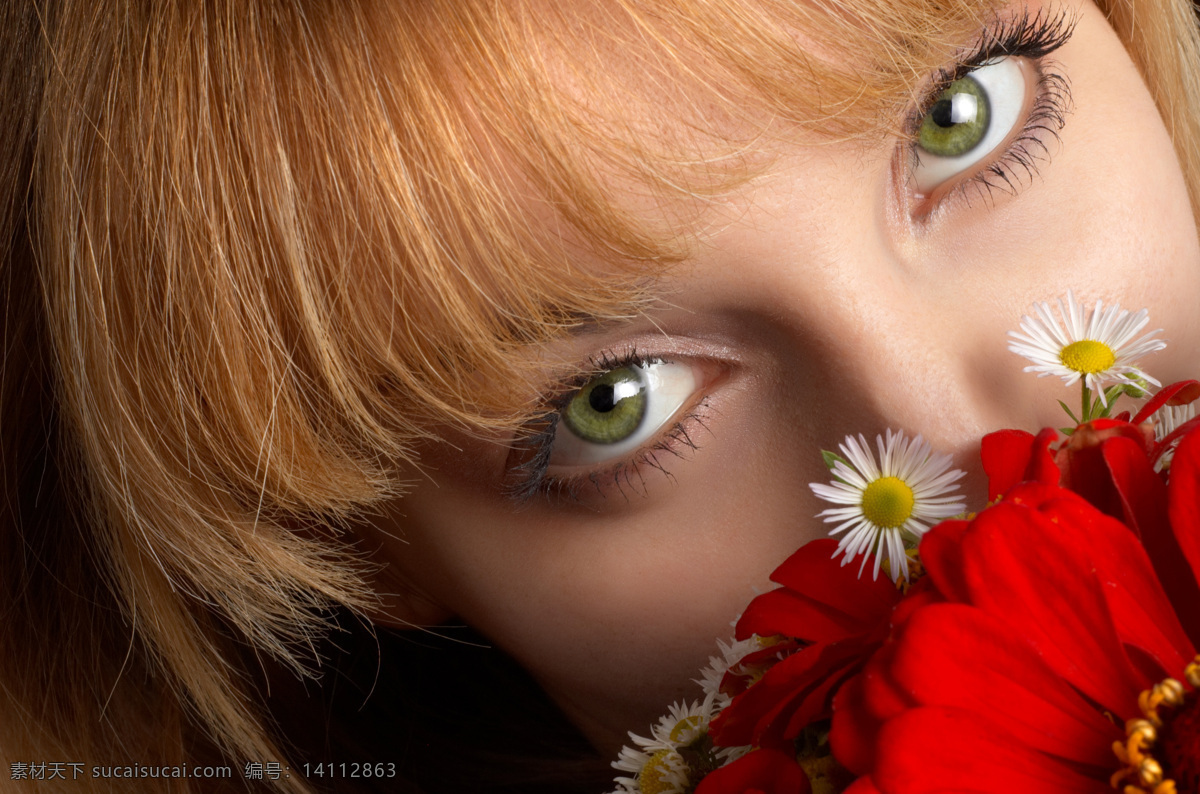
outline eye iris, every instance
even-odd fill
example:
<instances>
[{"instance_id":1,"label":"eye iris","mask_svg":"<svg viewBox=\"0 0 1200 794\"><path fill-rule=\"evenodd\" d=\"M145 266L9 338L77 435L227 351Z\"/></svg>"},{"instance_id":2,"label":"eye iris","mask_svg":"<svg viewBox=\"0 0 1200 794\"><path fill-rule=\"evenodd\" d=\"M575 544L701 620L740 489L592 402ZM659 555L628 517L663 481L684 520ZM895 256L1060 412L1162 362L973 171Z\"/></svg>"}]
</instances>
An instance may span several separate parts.
<instances>
[{"instance_id":1,"label":"eye iris","mask_svg":"<svg viewBox=\"0 0 1200 794\"><path fill-rule=\"evenodd\" d=\"M955 157L967 153L981 142L987 134L990 118L990 108L985 91L973 77L967 76L954 82L943 92L923 119L918 135L918 145L931 154L944 157Z\"/></svg>"},{"instance_id":2,"label":"eye iris","mask_svg":"<svg viewBox=\"0 0 1200 794\"><path fill-rule=\"evenodd\" d=\"M594 378L575 395L563 411L563 420L573 433L586 441L598 444L612 444L625 440L637 430L645 417L647 404L645 380L639 369L631 365L610 371Z\"/></svg>"}]
</instances>

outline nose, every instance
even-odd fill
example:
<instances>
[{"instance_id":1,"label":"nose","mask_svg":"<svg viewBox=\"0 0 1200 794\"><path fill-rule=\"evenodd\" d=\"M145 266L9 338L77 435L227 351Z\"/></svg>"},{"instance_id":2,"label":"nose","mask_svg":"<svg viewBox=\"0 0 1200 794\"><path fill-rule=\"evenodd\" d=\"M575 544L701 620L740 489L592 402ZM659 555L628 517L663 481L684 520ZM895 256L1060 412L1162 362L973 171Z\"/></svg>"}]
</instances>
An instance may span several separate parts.
<instances>
[{"instance_id":1,"label":"nose","mask_svg":"<svg viewBox=\"0 0 1200 794\"><path fill-rule=\"evenodd\" d=\"M889 284L884 290L865 287L850 299L826 302L826 320L857 330L851 334L823 334L825 353L839 382L862 403L862 413L902 424L922 433L933 443L952 449L1001 427L1037 424L1037 410L1026 398L1031 377L1022 372L1021 360L1007 350L1005 317L988 316L986 310L958 301L945 301L938 291L922 292L917 285Z\"/></svg>"},{"instance_id":2,"label":"nose","mask_svg":"<svg viewBox=\"0 0 1200 794\"><path fill-rule=\"evenodd\" d=\"M726 250L736 252L735 266L706 274L772 323L772 342L789 411L786 428L804 428L803 446L832 450L848 435L862 433L870 439L889 428L923 436L939 452L952 454L956 466L969 472L964 491L986 495L978 454L983 435L1011 427L1031 431L1065 424L1057 399L1077 400L1058 383L1023 372L1026 361L1008 350L1008 331L1017 330L1040 280L1029 248L1037 241L971 234L972 228L923 234L893 219L881 196L891 195L888 151L856 160L835 147L806 157L783 193L751 206L754 224L733 225L725 232Z\"/></svg>"},{"instance_id":3,"label":"nose","mask_svg":"<svg viewBox=\"0 0 1200 794\"><path fill-rule=\"evenodd\" d=\"M1020 309L990 295L964 293L907 269L876 250L873 257L861 256L855 266L840 265L837 288L825 289L809 280L803 285L807 297L795 299L803 308L792 317L795 343L808 364L795 370L821 373L817 404L806 409L820 421L813 438L824 449L833 449L846 435L863 433L869 439L889 428L922 435L936 451L952 454L956 467L969 472L962 486L972 510L982 505L987 491L978 456L983 435L1004 428L1035 430L1055 422L1062 424L1056 399L1046 392L1051 384L1023 371L1024 360L1007 350L1007 331L1018 327Z\"/></svg>"}]
</instances>

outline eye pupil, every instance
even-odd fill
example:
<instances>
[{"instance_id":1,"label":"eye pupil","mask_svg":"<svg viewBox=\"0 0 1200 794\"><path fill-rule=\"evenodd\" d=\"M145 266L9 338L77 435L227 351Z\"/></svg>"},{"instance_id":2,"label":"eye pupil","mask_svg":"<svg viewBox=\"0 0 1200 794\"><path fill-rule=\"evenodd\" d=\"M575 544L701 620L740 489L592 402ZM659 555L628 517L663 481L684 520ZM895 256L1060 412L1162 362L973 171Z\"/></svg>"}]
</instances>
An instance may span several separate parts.
<instances>
[{"instance_id":1,"label":"eye pupil","mask_svg":"<svg viewBox=\"0 0 1200 794\"><path fill-rule=\"evenodd\" d=\"M597 384L591 391L588 397L589 404L594 411L601 413L608 413L616 406L615 391L613 384Z\"/></svg>"},{"instance_id":2,"label":"eye pupil","mask_svg":"<svg viewBox=\"0 0 1200 794\"><path fill-rule=\"evenodd\" d=\"M933 107L931 111L931 118L935 124L943 128L947 128L951 126L955 123L952 118L952 102L945 99L940 99Z\"/></svg>"},{"instance_id":3,"label":"eye pupil","mask_svg":"<svg viewBox=\"0 0 1200 794\"><path fill-rule=\"evenodd\" d=\"M976 120L979 114L979 106L977 98L973 94L959 93L948 98L944 98L935 103L930 113L931 118L939 127L948 128L958 124L970 123Z\"/></svg>"}]
</instances>

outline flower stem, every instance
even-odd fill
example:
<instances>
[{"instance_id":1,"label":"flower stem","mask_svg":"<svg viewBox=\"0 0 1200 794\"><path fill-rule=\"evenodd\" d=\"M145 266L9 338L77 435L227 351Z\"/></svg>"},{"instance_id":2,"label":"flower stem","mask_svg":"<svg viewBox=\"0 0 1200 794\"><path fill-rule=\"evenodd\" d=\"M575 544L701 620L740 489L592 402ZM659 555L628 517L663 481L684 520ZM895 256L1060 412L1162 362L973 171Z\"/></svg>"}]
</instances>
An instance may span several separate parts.
<instances>
[{"instance_id":1,"label":"flower stem","mask_svg":"<svg viewBox=\"0 0 1200 794\"><path fill-rule=\"evenodd\" d=\"M1082 388L1082 409L1080 419L1081 424L1088 422L1091 418L1091 395L1090 390L1085 382Z\"/></svg>"}]
</instances>

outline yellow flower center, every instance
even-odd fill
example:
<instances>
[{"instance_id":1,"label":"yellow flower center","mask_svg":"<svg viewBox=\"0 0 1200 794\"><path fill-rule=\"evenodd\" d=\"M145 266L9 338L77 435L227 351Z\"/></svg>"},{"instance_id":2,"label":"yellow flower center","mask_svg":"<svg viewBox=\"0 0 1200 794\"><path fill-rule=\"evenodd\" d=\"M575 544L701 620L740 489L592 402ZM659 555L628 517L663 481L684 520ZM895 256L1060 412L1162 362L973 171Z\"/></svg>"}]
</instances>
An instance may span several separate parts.
<instances>
[{"instance_id":1,"label":"yellow flower center","mask_svg":"<svg viewBox=\"0 0 1200 794\"><path fill-rule=\"evenodd\" d=\"M890 529L902 526L912 514L914 503L913 491L905 482L895 477L883 477L870 483L864 491L862 499L862 508L865 518L876 526Z\"/></svg>"},{"instance_id":2,"label":"yellow flower center","mask_svg":"<svg viewBox=\"0 0 1200 794\"><path fill-rule=\"evenodd\" d=\"M1185 667L1184 676L1191 688L1187 690L1180 681L1168 678L1140 694L1138 701L1143 717L1126 720L1126 740L1114 742L1113 750L1122 767L1109 778L1112 787L1130 794L1173 794L1200 791L1200 700L1195 696L1200 687L1200 654Z\"/></svg>"},{"instance_id":3,"label":"yellow flower center","mask_svg":"<svg viewBox=\"0 0 1200 794\"><path fill-rule=\"evenodd\" d=\"M1094 374L1108 369L1115 363L1115 355L1110 347L1102 342L1091 340L1075 341L1061 350L1060 357L1062 364L1072 370L1085 374Z\"/></svg>"},{"instance_id":4,"label":"yellow flower center","mask_svg":"<svg viewBox=\"0 0 1200 794\"><path fill-rule=\"evenodd\" d=\"M639 786L643 794L662 794L673 789L670 779L668 760L674 754L673 750L664 748L653 753L643 767L637 778Z\"/></svg>"},{"instance_id":5,"label":"yellow flower center","mask_svg":"<svg viewBox=\"0 0 1200 794\"><path fill-rule=\"evenodd\" d=\"M686 732L699 727L701 721L700 717L694 715L679 721L672 729L669 735L670 740L678 743L682 743Z\"/></svg>"}]
</instances>

